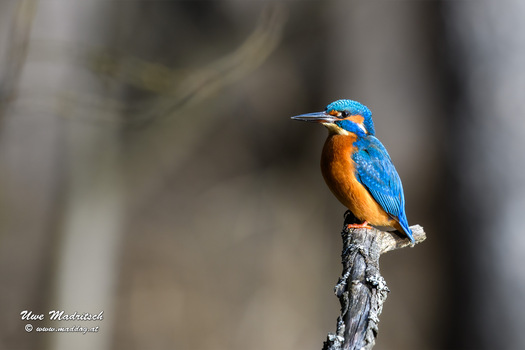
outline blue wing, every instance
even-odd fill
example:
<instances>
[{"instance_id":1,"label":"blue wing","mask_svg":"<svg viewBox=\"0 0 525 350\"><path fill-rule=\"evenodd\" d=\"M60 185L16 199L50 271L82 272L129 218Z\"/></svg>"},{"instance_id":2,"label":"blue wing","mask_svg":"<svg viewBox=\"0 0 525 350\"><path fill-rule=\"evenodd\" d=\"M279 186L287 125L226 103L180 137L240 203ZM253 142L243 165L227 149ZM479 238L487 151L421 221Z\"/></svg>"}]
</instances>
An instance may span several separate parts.
<instances>
[{"instance_id":1,"label":"blue wing","mask_svg":"<svg viewBox=\"0 0 525 350\"><path fill-rule=\"evenodd\" d=\"M404 230L407 236L413 241L412 232L408 224L405 211L405 200L401 180L395 168L387 151L380 141L372 135L358 140L355 144L357 150L352 156L356 166L355 170L358 181L363 184L380 206L391 216L396 219Z\"/></svg>"}]
</instances>

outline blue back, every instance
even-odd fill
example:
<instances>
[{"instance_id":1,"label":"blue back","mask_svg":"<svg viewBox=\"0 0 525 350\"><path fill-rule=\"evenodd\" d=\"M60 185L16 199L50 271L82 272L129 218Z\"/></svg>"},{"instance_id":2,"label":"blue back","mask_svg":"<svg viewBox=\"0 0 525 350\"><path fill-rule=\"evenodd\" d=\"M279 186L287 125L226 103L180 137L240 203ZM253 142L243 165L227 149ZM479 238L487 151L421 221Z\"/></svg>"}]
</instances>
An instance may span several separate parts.
<instances>
[{"instance_id":1,"label":"blue back","mask_svg":"<svg viewBox=\"0 0 525 350\"><path fill-rule=\"evenodd\" d=\"M405 200L401 180L395 168L387 151L380 141L375 136L370 135L363 137L358 137L354 145L357 149L352 158L356 166L355 171L357 180L367 189L376 201L388 214L396 219L404 230L407 236L413 241L412 231L409 227L405 211Z\"/></svg>"}]
</instances>

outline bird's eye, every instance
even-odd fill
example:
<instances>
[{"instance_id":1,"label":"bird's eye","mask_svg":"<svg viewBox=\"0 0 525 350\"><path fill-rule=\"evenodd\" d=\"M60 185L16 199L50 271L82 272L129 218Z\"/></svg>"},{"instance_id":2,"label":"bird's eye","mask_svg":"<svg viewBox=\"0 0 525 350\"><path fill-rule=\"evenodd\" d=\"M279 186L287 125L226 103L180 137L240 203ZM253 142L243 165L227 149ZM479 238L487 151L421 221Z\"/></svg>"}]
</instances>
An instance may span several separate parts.
<instances>
[{"instance_id":1,"label":"bird's eye","mask_svg":"<svg viewBox=\"0 0 525 350\"><path fill-rule=\"evenodd\" d=\"M347 116L348 118L348 112L346 111L341 111L339 116L338 117L342 119L346 118Z\"/></svg>"}]
</instances>

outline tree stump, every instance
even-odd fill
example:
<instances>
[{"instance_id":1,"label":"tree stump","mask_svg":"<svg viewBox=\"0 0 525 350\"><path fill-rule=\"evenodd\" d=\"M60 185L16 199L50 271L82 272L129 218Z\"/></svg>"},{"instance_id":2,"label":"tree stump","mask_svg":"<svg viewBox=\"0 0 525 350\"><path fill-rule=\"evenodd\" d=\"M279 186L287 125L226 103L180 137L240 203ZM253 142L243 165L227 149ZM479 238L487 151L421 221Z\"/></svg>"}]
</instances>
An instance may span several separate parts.
<instances>
[{"instance_id":1,"label":"tree stump","mask_svg":"<svg viewBox=\"0 0 525 350\"><path fill-rule=\"evenodd\" d=\"M346 215L342 233L343 243L342 257L343 271L335 288L335 293L341 303L341 314L338 318L336 333L329 333L322 350L355 350L364 349L368 350L373 348L378 331L379 318L389 290L384 279L380 274L379 259L382 254L392 250L413 246L408 238L402 238L394 232L387 232L372 228L348 228L347 225L353 222L354 218L350 215ZM423 242L426 238L425 232L420 225L411 226L416 244Z\"/></svg>"}]
</instances>

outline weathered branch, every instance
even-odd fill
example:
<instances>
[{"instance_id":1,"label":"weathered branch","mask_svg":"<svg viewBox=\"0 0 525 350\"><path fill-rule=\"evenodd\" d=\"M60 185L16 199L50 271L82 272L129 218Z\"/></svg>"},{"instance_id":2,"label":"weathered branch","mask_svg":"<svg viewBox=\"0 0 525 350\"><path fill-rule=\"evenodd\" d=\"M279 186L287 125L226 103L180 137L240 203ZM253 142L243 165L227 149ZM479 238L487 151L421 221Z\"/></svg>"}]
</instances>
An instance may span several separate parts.
<instances>
[{"instance_id":1,"label":"weathered branch","mask_svg":"<svg viewBox=\"0 0 525 350\"><path fill-rule=\"evenodd\" d=\"M380 274L379 265L380 255L389 251L411 246L410 240L399 237L396 233L363 228L355 229L348 229L347 224L352 223L352 216L347 214L342 234L343 242L342 260L343 272L335 288L335 293L339 299L341 306L341 314L338 318L336 334L329 333L322 350L346 350L371 349L374 345L378 330L379 316L382 311L383 304L387 297L389 290L384 279ZM425 232L420 225L411 226L416 244L426 240Z\"/></svg>"}]
</instances>

